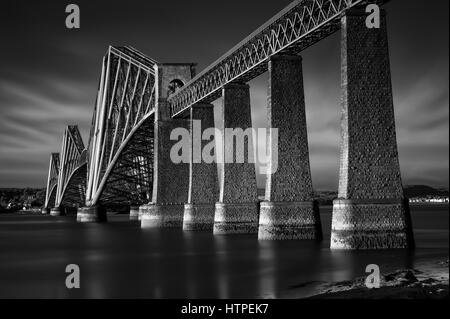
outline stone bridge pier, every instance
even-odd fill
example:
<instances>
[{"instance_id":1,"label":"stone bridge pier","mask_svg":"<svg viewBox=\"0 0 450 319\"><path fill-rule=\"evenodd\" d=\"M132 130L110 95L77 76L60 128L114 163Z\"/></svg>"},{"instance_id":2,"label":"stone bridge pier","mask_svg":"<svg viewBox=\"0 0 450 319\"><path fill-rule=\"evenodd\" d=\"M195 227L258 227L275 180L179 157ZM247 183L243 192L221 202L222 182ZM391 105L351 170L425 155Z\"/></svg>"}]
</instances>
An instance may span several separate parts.
<instances>
[{"instance_id":1,"label":"stone bridge pier","mask_svg":"<svg viewBox=\"0 0 450 319\"><path fill-rule=\"evenodd\" d=\"M278 130L278 139L271 133L269 139L270 161L269 170L266 181L265 201L261 202L258 238L278 240L285 239L322 239L322 235L319 212L317 203L313 201L313 191L309 157L302 69L302 57L296 56L277 55L271 58L269 62L268 115L269 127L273 128ZM276 148L277 152L272 151Z\"/></svg>"},{"instance_id":2,"label":"stone bridge pier","mask_svg":"<svg viewBox=\"0 0 450 319\"><path fill-rule=\"evenodd\" d=\"M53 216L64 216L65 214L65 210L63 206L58 206L56 207L52 207L50 210L50 215Z\"/></svg>"},{"instance_id":3,"label":"stone bridge pier","mask_svg":"<svg viewBox=\"0 0 450 319\"><path fill-rule=\"evenodd\" d=\"M107 220L107 211L105 206L103 206L100 202L96 205L83 207L78 208L77 213L77 221L80 222L106 222Z\"/></svg>"},{"instance_id":4,"label":"stone bridge pier","mask_svg":"<svg viewBox=\"0 0 450 319\"><path fill-rule=\"evenodd\" d=\"M189 178L189 187L188 200L184 207L183 229L187 231L194 230L213 230L214 220L215 204L218 199L219 192L217 170L216 158L211 163L210 161L215 154L211 154L211 149L207 150L210 143L215 143L214 136L203 136L207 130L215 127L214 118L214 110L212 104L196 104L190 110L190 135L192 143L190 149ZM208 153L209 159L203 157L203 150Z\"/></svg>"},{"instance_id":5,"label":"stone bridge pier","mask_svg":"<svg viewBox=\"0 0 450 319\"><path fill-rule=\"evenodd\" d=\"M406 248L414 246L408 201L404 197L400 172L397 148L395 125L385 12L382 11L380 28L367 29L365 25L366 13L362 10L350 10L341 18L341 78L342 98L341 141L339 187L338 197L333 204L331 249L367 249L390 248Z\"/></svg>"},{"instance_id":6,"label":"stone bridge pier","mask_svg":"<svg viewBox=\"0 0 450 319\"><path fill-rule=\"evenodd\" d=\"M153 177L153 187L152 200L150 203L140 206L139 211L141 224L141 228L166 227L182 227L185 207L183 206L188 202L189 179L189 163L175 163L171 157L171 149L178 141L176 135L174 140L171 140L172 131L176 129L184 129L189 131L190 119L171 119L168 108L167 98L170 93L171 87L181 86L189 81L195 74L194 64L179 64L159 64L155 66L157 85L156 91L155 130Z\"/></svg>"},{"instance_id":7,"label":"stone bridge pier","mask_svg":"<svg viewBox=\"0 0 450 319\"><path fill-rule=\"evenodd\" d=\"M155 141L154 164L154 174L152 202L148 204L140 206L141 220L141 228L154 227L181 227L183 221L184 205L187 201L189 175L189 164L185 163L174 163L171 159L170 154L172 146L177 142L170 140L171 131L178 128L183 128L188 129L189 121L184 119L173 119L171 120L157 121L155 124Z\"/></svg>"},{"instance_id":8,"label":"stone bridge pier","mask_svg":"<svg viewBox=\"0 0 450 319\"><path fill-rule=\"evenodd\" d=\"M248 162L248 155L252 150L252 135L246 135L243 141L238 141L233 135L227 136L225 131L223 137L224 163L221 170L219 203L218 201L215 207L214 228L213 233L217 235L222 234L257 233L258 229L258 219L259 215L255 167L254 163ZM221 119L224 128L234 129L239 128L244 131L252 126L251 115L249 85L240 83L232 83L224 86L222 90L223 104ZM235 161L240 155L243 159L243 162L239 163Z\"/></svg>"}]
</instances>

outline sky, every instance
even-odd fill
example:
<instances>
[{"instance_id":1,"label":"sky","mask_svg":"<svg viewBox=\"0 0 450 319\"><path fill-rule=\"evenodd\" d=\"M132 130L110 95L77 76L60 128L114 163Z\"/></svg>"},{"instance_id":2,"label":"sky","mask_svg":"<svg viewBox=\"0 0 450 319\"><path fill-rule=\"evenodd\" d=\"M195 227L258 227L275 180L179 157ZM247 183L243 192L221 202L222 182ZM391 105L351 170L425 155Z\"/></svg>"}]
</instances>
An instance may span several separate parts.
<instances>
[{"instance_id":1,"label":"sky","mask_svg":"<svg viewBox=\"0 0 450 319\"><path fill-rule=\"evenodd\" d=\"M214 61L288 4L291 0L247 0L97 1L42 1L3 0L0 9L0 187L45 187L48 170L49 153L60 151L63 130L67 124L78 124L86 144L92 116L103 56L109 45L130 45L160 62L196 62L200 71ZM437 187L449 187L449 2L445 0L393 0L385 6L387 13L393 90L400 164L404 185L425 184ZM338 181L340 105L340 51L339 32L302 52L306 103L308 134L313 184L316 189L336 190ZM267 115L267 74L250 81L253 127L265 127ZM81 29L67 29L65 25L65 7L70 3L78 4L81 12ZM257 180L260 187L264 187L264 176L259 175ZM221 101L216 101L216 113Z\"/></svg>"}]
</instances>

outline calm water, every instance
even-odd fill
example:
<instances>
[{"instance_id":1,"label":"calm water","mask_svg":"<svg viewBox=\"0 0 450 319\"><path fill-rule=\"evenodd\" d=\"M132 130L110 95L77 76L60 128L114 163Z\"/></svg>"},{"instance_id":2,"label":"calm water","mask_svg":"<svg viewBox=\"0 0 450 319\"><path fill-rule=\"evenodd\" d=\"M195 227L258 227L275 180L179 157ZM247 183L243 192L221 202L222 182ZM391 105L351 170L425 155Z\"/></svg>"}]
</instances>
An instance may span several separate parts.
<instances>
[{"instance_id":1,"label":"calm water","mask_svg":"<svg viewBox=\"0 0 450 319\"><path fill-rule=\"evenodd\" d=\"M209 233L185 233L181 230L141 230L137 221L129 222L127 216L110 216L107 224L79 224L71 217L0 215L0 297L63 298L71 297L106 298L234 298L255 297L284 298L311 294L318 282L341 281L364 275L365 265L373 263L378 264L382 272L388 272L399 268L412 267L430 260L444 260L448 259L449 239L449 206L433 207L411 207L417 248L411 252L400 250L348 252L328 250L331 221L331 207L322 207L321 214L325 240L321 244L305 241L259 242L255 236L214 236ZM81 271L81 288L69 290L65 287L65 266L72 263L79 264Z\"/></svg>"}]
</instances>

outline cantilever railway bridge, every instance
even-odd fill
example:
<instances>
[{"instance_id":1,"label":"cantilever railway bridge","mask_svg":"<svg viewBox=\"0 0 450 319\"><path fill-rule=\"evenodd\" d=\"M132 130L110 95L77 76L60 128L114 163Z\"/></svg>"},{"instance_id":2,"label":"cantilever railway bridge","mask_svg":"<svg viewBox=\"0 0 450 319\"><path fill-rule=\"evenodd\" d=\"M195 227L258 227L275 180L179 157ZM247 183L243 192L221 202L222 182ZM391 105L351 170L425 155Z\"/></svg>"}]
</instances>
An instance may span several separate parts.
<instances>
[{"instance_id":1,"label":"cantilever railway bridge","mask_svg":"<svg viewBox=\"0 0 450 319\"><path fill-rule=\"evenodd\" d=\"M70 125L65 132L60 156L52 153L47 186L46 208L52 208L56 216L64 206L84 206L80 213L85 221L105 220L97 216L105 213L105 207L113 205L127 205L139 210L142 227L183 227L187 230L210 229L216 234L257 232L260 239L320 239L322 234L317 206L313 200L306 127L301 51L341 29L342 85L342 132L339 198L334 202L332 248L369 248L408 247L412 245L408 208L404 201L399 171L392 98L386 20L381 10L381 28L370 29L365 25L367 0L296 0L281 11L203 71L196 76L193 63L160 63L130 47L110 47L103 59L102 70L87 148L85 150L77 129ZM222 120L226 127L251 127L250 105L247 82L265 72L269 72L269 125L280 129L280 165L276 173L268 176L265 202L257 204L255 172L250 163L225 165L218 180L215 165L200 164L176 165L170 162L170 130L180 126L190 128L194 119L214 126L211 103L219 97L224 97ZM370 1L381 6L388 1Z\"/></svg>"}]
</instances>

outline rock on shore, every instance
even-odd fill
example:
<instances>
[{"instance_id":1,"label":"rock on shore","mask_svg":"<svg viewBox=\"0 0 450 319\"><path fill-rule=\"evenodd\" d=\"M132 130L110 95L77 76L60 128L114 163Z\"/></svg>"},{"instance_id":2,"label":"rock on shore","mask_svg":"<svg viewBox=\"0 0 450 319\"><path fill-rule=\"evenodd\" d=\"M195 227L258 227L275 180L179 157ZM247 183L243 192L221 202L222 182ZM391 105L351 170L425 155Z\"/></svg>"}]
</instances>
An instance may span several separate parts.
<instances>
[{"instance_id":1,"label":"rock on shore","mask_svg":"<svg viewBox=\"0 0 450 319\"><path fill-rule=\"evenodd\" d=\"M345 281L322 285L319 294L315 295L309 298L320 299L449 299L449 261L434 262L426 264L415 269L404 269L382 275L380 279L380 288L368 289L365 284L365 277L360 277L350 281Z\"/></svg>"}]
</instances>

